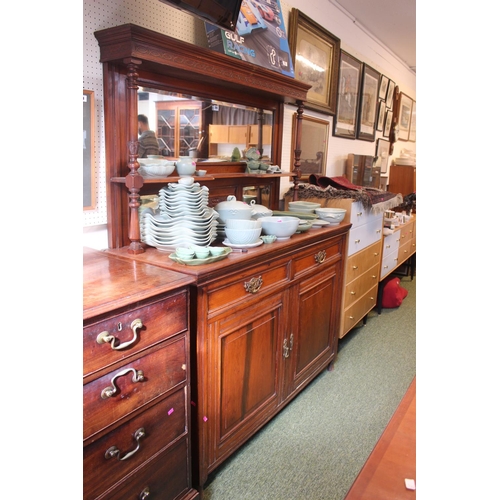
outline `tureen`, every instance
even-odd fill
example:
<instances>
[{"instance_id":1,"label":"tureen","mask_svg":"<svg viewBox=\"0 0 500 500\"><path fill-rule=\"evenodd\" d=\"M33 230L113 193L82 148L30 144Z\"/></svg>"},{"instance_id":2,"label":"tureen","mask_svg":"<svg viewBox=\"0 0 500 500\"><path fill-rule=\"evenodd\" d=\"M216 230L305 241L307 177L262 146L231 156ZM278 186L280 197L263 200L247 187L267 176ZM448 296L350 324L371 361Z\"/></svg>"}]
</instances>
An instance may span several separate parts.
<instances>
[{"instance_id":1,"label":"tureen","mask_svg":"<svg viewBox=\"0 0 500 500\"><path fill-rule=\"evenodd\" d=\"M235 195L230 195L227 197L227 201L220 202L215 206L215 210L219 215L219 220L224 223L225 223L227 219L233 219L237 218L242 219L250 219L255 213L253 208L249 205L241 201L237 201Z\"/></svg>"}]
</instances>

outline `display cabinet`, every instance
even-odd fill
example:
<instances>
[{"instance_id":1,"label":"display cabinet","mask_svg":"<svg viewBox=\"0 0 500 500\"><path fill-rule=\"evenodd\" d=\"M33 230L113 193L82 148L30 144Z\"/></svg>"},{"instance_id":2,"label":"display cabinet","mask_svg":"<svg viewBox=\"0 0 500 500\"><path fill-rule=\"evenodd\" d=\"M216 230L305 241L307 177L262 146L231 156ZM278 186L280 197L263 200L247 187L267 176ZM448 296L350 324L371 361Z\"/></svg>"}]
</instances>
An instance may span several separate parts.
<instances>
[{"instance_id":1,"label":"display cabinet","mask_svg":"<svg viewBox=\"0 0 500 500\"><path fill-rule=\"evenodd\" d=\"M402 165L395 164L390 166L389 177L389 190L394 193L399 193L403 196L416 192L416 166Z\"/></svg>"}]
</instances>

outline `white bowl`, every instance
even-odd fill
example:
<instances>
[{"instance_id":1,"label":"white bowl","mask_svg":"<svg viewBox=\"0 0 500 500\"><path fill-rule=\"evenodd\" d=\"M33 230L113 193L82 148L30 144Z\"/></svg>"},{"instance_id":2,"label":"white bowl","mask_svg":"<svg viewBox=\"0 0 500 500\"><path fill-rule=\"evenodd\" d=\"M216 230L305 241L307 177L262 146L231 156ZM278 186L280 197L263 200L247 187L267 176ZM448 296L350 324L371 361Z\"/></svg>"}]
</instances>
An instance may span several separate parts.
<instances>
[{"instance_id":1,"label":"white bowl","mask_svg":"<svg viewBox=\"0 0 500 500\"><path fill-rule=\"evenodd\" d=\"M207 170L196 170L195 173L196 176L205 176L207 174Z\"/></svg>"},{"instance_id":2,"label":"white bowl","mask_svg":"<svg viewBox=\"0 0 500 500\"><path fill-rule=\"evenodd\" d=\"M225 224L225 228L236 229L252 229L261 228L262 224L259 220L247 219L228 219Z\"/></svg>"},{"instance_id":3,"label":"white bowl","mask_svg":"<svg viewBox=\"0 0 500 500\"><path fill-rule=\"evenodd\" d=\"M290 238L297 230L300 220L298 217L288 216L272 216L268 217L261 217L259 220L261 221L264 234L272 235L276 235L278 240L285 240Z\"/></svg>"},{"instance_id":4,"label":"white bowl","mask_svg":"<svg viewBox=\"0 0 500 500\"><path fill-rule=\"evenodd\" d=\"M164 161L158 160L151 160L156 162L160 161L160 163L144 165L142 165L138 168L139 173L145 177L152 176L162 176L164 177L169 175L175 170L175 166L173 162Z\"/></svg>"},{"instance_id":5,"label":"white bowl","mask_svg":"<svg viewBox=\"0 0 500 500\"><path fill-rule=\"evenodd\" d=\"M238 229L230 228L232 229L226 227L225 232L228 239L232 244L236 244L240 245L245 244L250 244L254 243L258 241L262 231L262 228L244 229Z\"/></svg>"},{"instance_id":6,"label":"white bowl","mask_svg":"<svg viewBox=\"0 0 500 500\"><path fill-rule=\"evenodd\" d=\"M338 223L342 222L344 218L346 213L346 209L325 207L323 208L319 208L315 209L316 214L322 219L327 221L331 223Z\"/></svg>"},{"instance_id":7,"label":"white bowl","mask_svg":"<svg viewBox=\"0 0 500 500\"><path fill-rule=\"evenodd\" d=\"M194 181L194 178L192 177L183 177L178 180L178 184L186 186L190 186L193 185Z\"/></svg>"}]
</instances>

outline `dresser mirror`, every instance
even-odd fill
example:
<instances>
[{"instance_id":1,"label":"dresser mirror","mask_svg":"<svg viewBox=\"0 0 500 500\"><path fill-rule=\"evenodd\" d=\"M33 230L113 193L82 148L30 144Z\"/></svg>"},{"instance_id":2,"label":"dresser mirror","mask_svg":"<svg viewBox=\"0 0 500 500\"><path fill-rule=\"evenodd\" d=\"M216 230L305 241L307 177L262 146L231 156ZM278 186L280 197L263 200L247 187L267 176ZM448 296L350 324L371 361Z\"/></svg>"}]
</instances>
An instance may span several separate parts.
<instances>
[{"instance_id":1,"label":"dresser mirror","mask_svg":"<svg viewBox=\"0 0 500 500\"><path fill-rule=\"evenodd\" d=\"M190 156L202 160L213 160L230 161L235 147L243 158L248 147L256 147L265 158L272 158L272 138L273 116L272 111L205 97L195 96L164 90L164 91L140 86L138 90L138 113L148 116L150 128L156 133L161 155L169 157Z\"/></svg>"}]
</instances>

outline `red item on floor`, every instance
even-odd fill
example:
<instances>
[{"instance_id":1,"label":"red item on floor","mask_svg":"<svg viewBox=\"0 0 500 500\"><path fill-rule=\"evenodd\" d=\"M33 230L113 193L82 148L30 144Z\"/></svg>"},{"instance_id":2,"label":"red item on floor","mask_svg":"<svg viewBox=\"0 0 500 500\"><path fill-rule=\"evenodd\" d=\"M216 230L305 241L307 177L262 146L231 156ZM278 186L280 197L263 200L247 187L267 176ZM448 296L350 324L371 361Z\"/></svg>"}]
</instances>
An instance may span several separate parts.
<instances>
[{"instance_id":1,"label":"red item on floor","mask_svg":"<svg viewBox=\"0 0 500 500\"><path fill-rule=\"evenodd\" d=\"M400 286L400 279L396 277L389 280L385 285L383 290L382 303L382 308L395 308L400 306L408 294L408 290Z\"/></svg>"}]
</instances>

